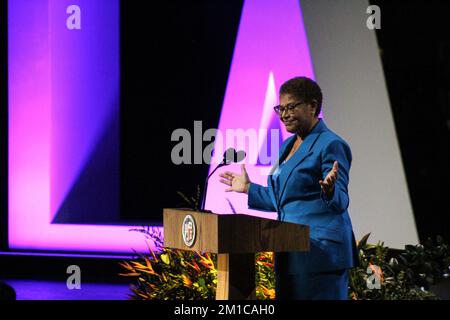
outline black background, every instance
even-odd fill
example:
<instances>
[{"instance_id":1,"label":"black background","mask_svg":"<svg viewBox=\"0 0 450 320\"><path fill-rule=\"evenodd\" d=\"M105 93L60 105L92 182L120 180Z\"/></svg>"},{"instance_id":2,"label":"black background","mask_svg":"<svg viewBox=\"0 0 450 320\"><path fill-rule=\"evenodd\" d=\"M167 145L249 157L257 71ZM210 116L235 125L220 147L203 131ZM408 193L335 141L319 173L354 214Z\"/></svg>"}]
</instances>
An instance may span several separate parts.
<instances>
[{"instance_id":1,"label":"black background","mask_svg":"<svg viewBox=\"0 0 450 320\"><path fill-rule=\"evenodd\" d=\"M422 242L429 236L442 235L450 242L450 208L449 204L450 192L450 45L450 23L448 16L450 9L450 1L389 1L370 1L381 8L381 29L377 31L377 35L393 114L411 199L420 238Z\"/></svg>"},{"instance_id":2,"label":"black background","mask_svg":"<svg viewBox=\"0 0 450 320\"><path fill-rule=\"evenodd\" d=\"M162 208L187 206L176 191L180 191L189 196L195 195L199 184L202 188L209 166L205 164L173 164L171 158L171 150L178 143L170 141L172 132L178 128L185 128L193 135L194 121L201 120L203 131L213 127L217 129L243 3L242 1L203 1L176 1L164 2L122 1L121 16L121 73L122 92L121 111L121 184L122 196L121 215L124 220L151 220L162 221Z\"/></svg>"}]
</instances>

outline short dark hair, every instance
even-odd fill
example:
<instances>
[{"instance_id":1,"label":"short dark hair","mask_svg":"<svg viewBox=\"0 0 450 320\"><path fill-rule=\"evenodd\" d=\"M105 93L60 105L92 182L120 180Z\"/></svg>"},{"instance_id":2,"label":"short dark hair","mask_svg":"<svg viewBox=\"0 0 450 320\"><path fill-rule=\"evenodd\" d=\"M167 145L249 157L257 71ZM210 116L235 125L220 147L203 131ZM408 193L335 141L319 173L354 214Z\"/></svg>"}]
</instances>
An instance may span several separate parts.
<instances>
[{"instance_id":1,"label":"short dark hair","mask_svg":"<svg viewBox=\"0 0 450 320\"><path fill-rule=\"evenodd\" d=\"M317 105L315 116L317 117L320 113L322 106L322 101L323 97L322 94L321 89L317 83L313 80L309 78L305 77L296 77L289 80L282 84L280 88L280 96L284 94L290 94L296 98L301 100L306 103L313 103L314 99L317 102L316 107Z\"/></svg>"}]
</instances>

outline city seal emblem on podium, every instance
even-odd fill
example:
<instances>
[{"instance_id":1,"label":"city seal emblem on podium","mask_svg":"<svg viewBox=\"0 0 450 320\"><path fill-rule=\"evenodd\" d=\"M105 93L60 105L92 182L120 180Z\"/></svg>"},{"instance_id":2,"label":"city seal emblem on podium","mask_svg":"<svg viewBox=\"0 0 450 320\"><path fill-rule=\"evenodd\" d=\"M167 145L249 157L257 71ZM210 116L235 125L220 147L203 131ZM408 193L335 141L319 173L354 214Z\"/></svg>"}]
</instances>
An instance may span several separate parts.
<instances>
[{"instance_id":1,"label":"city seal emblem on podium","mask_svg":"<svg viewBox=\"0 0 450 320\"><path fill-rule=\"evenodd\" d=\"M195 220L192 215L186 215L183 221L182 228L182 233L184 244L189 247L192 247L195 241L196 237L196 227Z\"/></svg>"}]
</instances>

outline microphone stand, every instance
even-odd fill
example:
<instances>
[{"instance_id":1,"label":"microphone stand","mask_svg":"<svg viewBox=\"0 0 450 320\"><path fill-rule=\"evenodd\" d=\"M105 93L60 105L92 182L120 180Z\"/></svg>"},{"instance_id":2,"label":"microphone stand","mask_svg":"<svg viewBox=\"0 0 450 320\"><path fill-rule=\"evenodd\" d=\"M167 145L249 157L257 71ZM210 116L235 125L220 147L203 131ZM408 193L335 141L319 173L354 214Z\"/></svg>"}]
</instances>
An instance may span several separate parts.
<instances>
[{"instance_id":1,"label":"microphone stand","mask_svg":"<svg viewBox=\"0 0 450 320\"><path fill-rule=\"evenodd\" d=\"M207 210L205 210L205 206L207 191L208 183L209 179L214 173L218 168L228 165L233 162L235 163L240 161L244 159L245 157L245 152L243 151L236 152L236 150L232 148L228 148L224 155L222 162L209 174L205 180L202 199L201 206L199 211L211 213L213 211ZM241 160L239 156L239 155L243 156ZM230 153L232 153L231 157L230 158Z\"/></svg>"},{"instance_id":2,"label":"microphone stand","mask_svg":"<svg viewBox=\"0 0 450 320\"><path fill-rule=\"evenodd\" d=\"M207 177L205 180L203 192L202 199L202 201L200 209L201 212L212 212L209 210L205 210L205 204L207 192L208 183L209 179L215 171L219 168L229 164L225 163L225 158L224 161L217 166Z\"/></svg>"}]
</instances>

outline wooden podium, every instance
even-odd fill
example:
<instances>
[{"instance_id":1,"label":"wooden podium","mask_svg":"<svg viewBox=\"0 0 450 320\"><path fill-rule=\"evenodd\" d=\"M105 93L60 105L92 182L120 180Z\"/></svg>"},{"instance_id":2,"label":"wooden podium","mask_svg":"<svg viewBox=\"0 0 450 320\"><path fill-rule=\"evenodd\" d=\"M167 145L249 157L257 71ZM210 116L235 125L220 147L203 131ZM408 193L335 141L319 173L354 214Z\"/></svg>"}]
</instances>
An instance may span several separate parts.
<instances>
[{"instance_id":1,"label":"wooden podium","mask_svg":"<svg viewBox=\"0 0 450 320\"><path fill-rule=\"evenodd\" d=\"M309 226L239 214L219 214L199 212L186 209L177 209L165 208L163 214L164 236L164 246L177 249L203 251L217 254L217 272L218 278L216 294L216 300L256 299L255 268L255 252L309 251Z\"/></svg>"}]
</instances>

